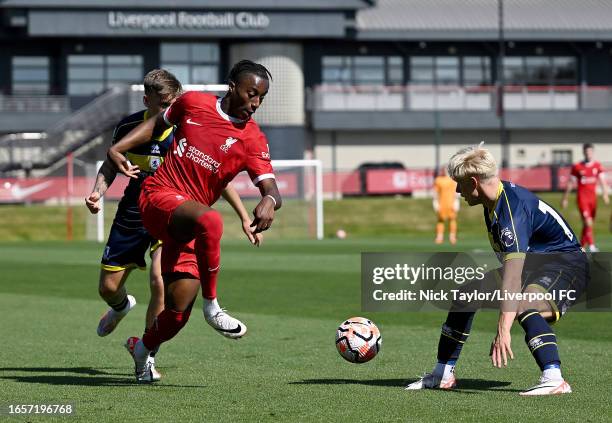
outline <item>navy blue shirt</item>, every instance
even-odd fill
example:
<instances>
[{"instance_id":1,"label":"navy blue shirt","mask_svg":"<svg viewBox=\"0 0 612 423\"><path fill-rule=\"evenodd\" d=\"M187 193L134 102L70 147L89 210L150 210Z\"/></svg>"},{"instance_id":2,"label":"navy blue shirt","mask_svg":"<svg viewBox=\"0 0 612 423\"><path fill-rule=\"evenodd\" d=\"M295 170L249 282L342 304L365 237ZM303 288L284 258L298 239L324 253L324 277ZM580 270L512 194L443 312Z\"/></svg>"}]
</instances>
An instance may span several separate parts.
<instances>
[{"instance_id":1,"label":"navy blue shirt","mask_svg":"<svg viewBox=\"0 0 612 423\"><path fill-rule=\"evenodd\" d=\"M581 247L574 233L569 225L555 209L525 188L506 181L500 181L495 207L491 210L484 208L484 216L491 246L498 253L502 253L506 259L522 256L526 253L575 252L581 251Z\"/></svg>"},{"instance_id":2,"label":"navy blue shirt","mask_svg":"<svg viewBox=\"0 0 612 423\"><path fill-rule=\"evenodd\" d=\"M129 182L119 203L115 222L116 222L127 228L140 229L142 226L138 205L138 200L140 193L142 183L146 177L154 173L161 164L174 138L174 128L170 127L159 136L152 139L147 143L136 147L126 153L127 159L134 165L138 165L140 170L137 178L130 178ZM112 142L114 144L118 142L133 129L148 118L148 110L141 110L121 120L117 125L114 131Z\"/></svg>"}]
</instances>

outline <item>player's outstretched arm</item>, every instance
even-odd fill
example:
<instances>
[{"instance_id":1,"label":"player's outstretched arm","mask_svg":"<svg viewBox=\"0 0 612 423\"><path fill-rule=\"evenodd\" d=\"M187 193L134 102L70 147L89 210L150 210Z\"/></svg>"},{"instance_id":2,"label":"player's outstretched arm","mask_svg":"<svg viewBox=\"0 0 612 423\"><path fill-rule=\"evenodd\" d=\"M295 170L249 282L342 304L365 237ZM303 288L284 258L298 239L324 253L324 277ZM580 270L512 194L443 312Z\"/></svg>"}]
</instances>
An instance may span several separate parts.
<instances>
[{"instance_id":1,"label":"player's outstretched arm","mask_svg":"<svg viewBox=\"0 0 612 423\"><path fill-rule=\"evenodd\" d=\"M259 233L253 233L250 227L252 221L237 191L229 183L222 193L223 198L230 204L242 222L242 230L252 244L259 247L263 240L263 234Z\"/></svg>"},{"instance_id":2,"label":"player's outstretched arm","mask_svg":"<svg viewBox=\"0 0 612 423\"><path fill-rule=\"evenodd\" d=\"M257 185L262 196L262 198L253 211L254 219L251 226L253 233L258 233L269 229L273 222L275 210L278 210L282 205L282 201L275 179L270 178L260 181Z\"/></svg>"},{"instance_id":3,"label":"player's outstretched arm","mask_svg":"<svg viewBox=\"0 0 612 423\"><path fill-rule=\"evenodd\" d=\"M112 163L107 158L103 163L98 172L93 190L87 198L84 199L87 207L92 214L95 214L99 212L100 208L99 201L113 182L116 176L117 172Z\"/></svg>"},{"instance_id":4,"label":"player's outstretched arm","mask_svg":"<svg viewBox=\"0 0 612 423\"><path fill-rule=\"evenodd\" d=\"M515 300L503 300L500 305L501 307L497 330L497 334L492 343L490 354L493 366L500 368L503 366L507 366L508 356L512 359L514 358L511 346L511 328L518 311L519 302ZM507 292L510 293L517 293L521 292L521 277L525 259L524 256L504 260L502 286L502 295Z\"/></svg>"},{"instance_id":5,"label":"player's outstretched arm","mask_svg":"<svg viewBox=\"0 0 612 423\"><path fill-rule=\"evenodd\" d=\"M117 170L129 177L136 178L139 171L138 167L131 164L123 154L133 148L146 143L150 141L153 136L160 134L169 127L163 118L162 112L154 118L148 119L134 128L124 137L118 142L109 148L107 155L109 160L113 163Z\"/></svg>"}]
</instances>

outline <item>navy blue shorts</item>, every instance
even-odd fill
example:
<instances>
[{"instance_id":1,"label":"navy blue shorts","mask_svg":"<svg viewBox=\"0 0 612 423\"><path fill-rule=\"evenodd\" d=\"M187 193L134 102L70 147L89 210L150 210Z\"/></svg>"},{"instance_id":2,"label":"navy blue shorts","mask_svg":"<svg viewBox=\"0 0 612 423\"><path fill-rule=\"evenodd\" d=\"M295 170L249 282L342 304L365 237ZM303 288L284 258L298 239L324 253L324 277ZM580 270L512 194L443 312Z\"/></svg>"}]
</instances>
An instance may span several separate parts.
<instances>
[{"instance_id":1,"label":"navy blue shorts","mask_svg":"<svg viewBox=\"0 0 612 423\"><path fill-rule=\"evenodd\" d=\"M590 276L588 257L584 252L569 252L565 253L555 253L543 254L531 253L527 255L522 275L522 292L530 288L538 292L547 293L554 293L554 300L548 301L555 314L555 321L557 321L566 313L569 308L579 300L581 295L586 291ZM502 275L502 267L488 273L486 278L493 278L493 286L501 287Z\"/></svg>"},{"instance_id":2,"label":"navy blue shorts","mask_svg":"<svg viewBox=\"0 0 612 423\"><path fill-rule=\"evenodd\" d=\"M109 271L118 271L135 268L146 269L145 255L150 248L150 255L161 245L161 242L151 237L144 227L127 227L116 221L112 225L107 243L105 247L101 263L102 269Z\"/></svg>"}]
</instances>

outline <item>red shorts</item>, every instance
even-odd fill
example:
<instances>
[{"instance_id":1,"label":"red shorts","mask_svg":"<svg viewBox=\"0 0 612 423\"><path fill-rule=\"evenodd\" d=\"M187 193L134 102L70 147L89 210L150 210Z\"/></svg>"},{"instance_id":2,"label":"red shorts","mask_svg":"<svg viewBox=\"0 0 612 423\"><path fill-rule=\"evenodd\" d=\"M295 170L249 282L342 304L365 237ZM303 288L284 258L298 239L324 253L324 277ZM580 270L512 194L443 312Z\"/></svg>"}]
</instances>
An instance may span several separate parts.
<instances>
[{"instance_id":1,"label":"red shorts","mask_svg":"<svg viewBox=\"0 0 612 423\"><path fill-rule=\"evenodd\" d=\"M199 279L199 272L194 247L194 239L187 243L180 243L174 240L168 233L168 226L174 210L180 205L191 198L184 193L165 187L158 186L148 183L152 179L148 178L143 184L139 199L139 206L144 226L153 237L163 241L161 263L162 273L173 273L178 272L191 274L194 278Z\"/></svg>"},{"instance_id":2,"label":"red shorts","mask_svg":"<svg viewBox=\"0 0 612 423\"><path fill-rule=\"evenodd\" d=\"M582 196L577 199L579 211L584 218L595 218L597 205L597 200L596 196Z\"/></svg>"}]
</instances>

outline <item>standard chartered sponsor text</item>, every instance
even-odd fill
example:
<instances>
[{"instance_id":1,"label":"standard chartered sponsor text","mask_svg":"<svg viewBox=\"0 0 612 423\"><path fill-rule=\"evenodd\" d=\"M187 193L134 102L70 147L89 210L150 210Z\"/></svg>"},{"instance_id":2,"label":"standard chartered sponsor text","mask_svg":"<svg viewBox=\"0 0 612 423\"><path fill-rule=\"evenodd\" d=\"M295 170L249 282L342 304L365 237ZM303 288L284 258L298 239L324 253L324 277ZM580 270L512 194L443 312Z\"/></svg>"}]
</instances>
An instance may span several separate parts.
<instances>
[{"instance_id":1,"label":"standard chartered sponsor text","mask_svg":"<svg viewBox=\"0 0 612 423\"><path fill-rule=\"evenodd\" d=\"M215 160L209 155L204 153L195 147L190 145L187 152L186 157L187 158L193 161L197 164L205 168L210 170L211 172L216 173L221 165L221 163Z\"/></svg>"}]
</instances>

